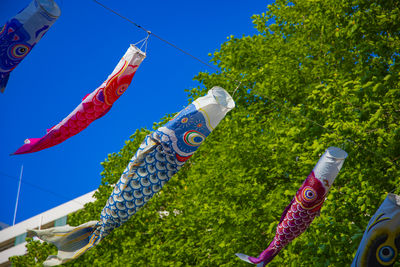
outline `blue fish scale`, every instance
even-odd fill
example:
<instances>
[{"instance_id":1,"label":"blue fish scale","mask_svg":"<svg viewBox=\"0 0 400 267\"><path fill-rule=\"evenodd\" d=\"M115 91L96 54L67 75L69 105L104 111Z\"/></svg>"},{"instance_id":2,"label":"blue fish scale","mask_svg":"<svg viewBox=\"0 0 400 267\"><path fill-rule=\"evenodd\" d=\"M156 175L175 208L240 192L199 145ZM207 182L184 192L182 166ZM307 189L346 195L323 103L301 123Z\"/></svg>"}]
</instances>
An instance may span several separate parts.
<instances>
[{"instance_id":1,"label":"blue fish scale","mask_svg":"<svg viewBox=\"0 0 400 267\"><path fill-rule=\"evenodd\" d=\"M114 187L113 191L101 213L100 221L91 221L76 227L46 229L39 232L42 239L49 241L56 245L59 251L57 256L49 256L46 262L50 264L61 263L78 257L97 244L114 229L125 222L144 206L185 163L205 140L212 130L234 105L228 93L221 88L217 87L210 90L205 97L201 97L179 113L164 125L148 136L144 140ZM78 236L73 240L64 242L66 229L68 235ZM70 242L74 242L75 250L71 251ZM83 235L75 235L75 231L81 231ZM91 232L85 232L80 230L88 228ZM88 238L87 233L92 233ZM58 233L64 233L59 237Z\"/></svg>"},{"instance_id":2,"label":"blue fish scale","mask_svg":"<svg viewBox=\"0 0 400 267\"><path fill-rule=\"evenodd\" d=\"M169 136L161 132L157 131L152 134L147 136L140 146L134 157L132 158L120 179L115 186L113 191L101 213L100 221L97 224L93 233L95 239L97 239L96 243L109 234L114 228L118 227L125 222L131 217L153 197L155 193L159 192L167 181L180 169L184 162L178 161L172 148ZM154 142L156 143L149 151L148 147Z\"/></svg>"}]
</instances>

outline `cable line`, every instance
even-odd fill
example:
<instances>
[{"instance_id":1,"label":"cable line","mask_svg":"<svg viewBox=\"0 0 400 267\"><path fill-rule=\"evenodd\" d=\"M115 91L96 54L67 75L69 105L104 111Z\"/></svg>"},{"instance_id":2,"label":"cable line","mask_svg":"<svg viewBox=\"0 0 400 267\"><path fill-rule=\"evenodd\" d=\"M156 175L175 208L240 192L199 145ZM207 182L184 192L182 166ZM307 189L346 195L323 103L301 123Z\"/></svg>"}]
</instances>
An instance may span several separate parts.
<instances>
[{"instance_id":1,"label":"cable line","mask_svg":"<svg viewBox=\"0 0 400 267\"><path fill-rule=\"evenodd\" d=\"M326 127L315 121L301 114L297 113L295 113L292 109L287 107L283 104L281 104L278 102L269 97L265 96L266 98L274 103L279 106L282 107L287 110L291 113L295 115L299 116L310 122L327 131L330 133L335 134L347 141L376 156L382 160L384 163L385 161L383 156L374 151L373 151L354 141L341 135L335 131ZM389 159L389 162L394 165L400 169L400 166L394 161ZM303 104L304 107L308 107L307 106Z\"/></svg>"},{"instance_id":2,"label":"cable line","mask_svg":"<svg viewBox=\"0 0 400 267\"><path fill-rule=\"evenodd\" d=\"M92 0L97 4L125 20L129 22L135 26L147 32L148 35L152 35L162 41L194 59L207 66L215 70L215 71L219 71L218 69L180 48L174 44L161 37L150 31L126 17L96 0ZM342 136L337 133L333 130L329 129L317 122L316 122L301 114L296 114L289 108L268 97L266 98L289 111L291 113L298 115L314 124L323 129L331 133L335 133L343 138L347 141L374 155L379 157L382 161L387 162L383 158L383 156L371 150L366 148L362 145L348 138ZM243 80L242 77L241 81L235 80L239 84L235 90L234 90L233 94L235 94ZM389 159L389 162L394 165L400 169L400 166L394 161Z\"/></svg>"},{"instance_id":3,"label":"cable line","mask_svg":"<svg viewBox=\"0 0 400 267\"><path fill-rule=\"evenodd\" d=\"M52 191L42 187L36 185L36 184L28 182L24 180L20 181L24 184L28 185L35 188L47 193L49 193L60 198L77 203L81 205L85 205L84 204L79 202L80 201L73 200L69 197L67 197L63 195ZM2 172L0 172L0 176L1 176L14 179L15 180L19 180L19 178L15 176L12 176Z\"/></svg>"},{"instance_id":4,"label":"cable line","mask_svg":"<svg viewBox=\"0 0 400 267\"><path fill-rule=\"evenodd\" d=\"M160 40L187 55L191 57L201 63L215 70L215 71L219 71L218 69L191 54L172 43L152 32L128 18L122 15L116 11L103 4L96 0L92 0L99 5L123 19L146 32L148 35L152 35ZM292 109L280 104L280 103L266 96L267 99L289 111L291 113L301 117L308 121L329 132L334 133L341 137L345 140L374 155L381 159L385 163L384 157L376 152L371 150L356 142L339 134L335 131L330 129L311 119L301 114L295 113ZM235 80L238 84L237 88L233 91L233 96L239 88L243 80L243 76L241 81ZM393 165L394 165L400 169L400 167L393 159L388 161ZM146 39L147 40L148 36Z\"/></svg>"},{"instance_id":5,"label":"cable line","mask_svg":"<svg viewBox=\"0 0 400 267\"><path fill-rule=\"evenodd\" d=\"M189 56L203 64L215 70L215 71L219 71L218 69L211 65L198 58L174 44L170 42L156 34L150 31L128 18L124 16L112 9L108 7L96 0L92 0L99 5L123 19L129 22L140 29L141 29L147 33L148 35L152 35L160 40L165 43L185 54Z\"/></svg>"}]
</instances>

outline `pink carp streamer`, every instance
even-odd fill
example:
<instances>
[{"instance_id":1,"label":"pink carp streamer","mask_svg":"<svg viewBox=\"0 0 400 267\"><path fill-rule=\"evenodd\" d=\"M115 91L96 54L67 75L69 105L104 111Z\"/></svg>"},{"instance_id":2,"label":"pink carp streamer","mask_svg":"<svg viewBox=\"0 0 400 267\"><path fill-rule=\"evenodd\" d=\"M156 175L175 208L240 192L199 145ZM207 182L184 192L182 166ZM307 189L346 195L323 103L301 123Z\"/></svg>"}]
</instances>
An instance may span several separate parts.
<instances>
[{"instance_id":1,"label":"pink carp streamer","mask_svg":"<svg viewBox=\"0 0 400 267\"><path fill-rule=\"evenodd\" d=\"M123 94L130 84L137 69L146 56L143 52L133 45L131 45L112 73L103 84L94 91L86 96L80 104L64 119L59 123L48 130L46 135L41 138L31 138L25 140L25 144L12 154L22 154L36 152L56 145L79 133L91 124L95 120L105 115L111 108L114 102Z\"/></svg>"},{"instance_id":2,"label":"pink carp streamer","mask_svg":"<svg viewBox=\"0 0 400 267\"><path fill-rule=\"evenodd\" d=\"M347 155L345 151L335 147L329 147L320 159L312 171L299 189L289 205L284 210L277 228L275 237L266 250L263 251L257 258L238 253L236 254L240 259L258 266L264 266L268 263L279 253L282 248L305 231L319 213L328 192L331 186L342 166Z\"/></svg>"}]
</instances>

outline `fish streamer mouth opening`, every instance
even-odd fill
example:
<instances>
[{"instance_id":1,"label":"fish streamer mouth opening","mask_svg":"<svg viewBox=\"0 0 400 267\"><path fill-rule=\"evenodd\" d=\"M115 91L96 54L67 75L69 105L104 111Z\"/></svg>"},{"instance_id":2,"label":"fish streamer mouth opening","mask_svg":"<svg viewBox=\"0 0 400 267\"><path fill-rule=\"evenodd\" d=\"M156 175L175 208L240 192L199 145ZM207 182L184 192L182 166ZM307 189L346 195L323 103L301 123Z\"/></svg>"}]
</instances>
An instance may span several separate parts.
<instances>
[{"instance_id":1,"label":"fish streamer mouth opening","mask_svg":"<svg viewBox=\"0 0 400 267\"><path fill-rule=\"evenodd\" d=\"M140 49L134 44L130 44L130 46L129 50L131 50L136 53L139 54L142 58L146 58L146 53L144 52Z\"/></svg>"},{"instance_id":2,"label":"fish streamer mouth opening","mask_svg":"<svg viewBox=\"0 0 400 267\"><path fill-rule=\"evenodd\" d=\"M388 196L388 198L392 201L394 205L398 206L399 209L400 207L400 196L392 193L389 193Z\"/></svg>"},{"instance_id":3,"label":"fish streamer mouth opening","mask_svg":"<svg viewBox=\"0 0 400 267\"><path fill-rule=\"evenodd\" d=\"M52 0L36 0L36 1L41 8L42 9L48 14L53 17L54 17L58 18L61 14L61 11L57 4Z\"/></svg>"},{"instance_id":4,"label":"fish streamer mouth opening","mask_svg":"<svg viewBox=\"0 0 400 267\"><path fill-rule=\"evenodd\" d=\"M217 102L217 103L230 110L234 108L235 107L235 103L233 99L229 93L224 89L218 86L214 86L211 90L213 96Z\"/></svg>"},{"instance_id":5,"label":"fish streamer mouth opening","mask_svg":"<svg viewBox=\"0 0 400 267\"><path fill-rule=\"evenodd\" d=\"M335 147L330 147L327 149L328 155L336 159L343 159L347 158L348 154L343 150L339 148Z\"/></svg>"}]
</instances>

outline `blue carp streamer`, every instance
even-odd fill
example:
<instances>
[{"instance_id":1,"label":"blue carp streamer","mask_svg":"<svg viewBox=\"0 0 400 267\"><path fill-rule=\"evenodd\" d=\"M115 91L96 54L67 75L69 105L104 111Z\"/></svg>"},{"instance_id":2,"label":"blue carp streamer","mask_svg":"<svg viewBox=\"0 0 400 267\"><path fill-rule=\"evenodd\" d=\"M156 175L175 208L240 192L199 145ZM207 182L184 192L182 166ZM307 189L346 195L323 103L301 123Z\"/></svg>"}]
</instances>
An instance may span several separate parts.
<instances>
[{"instance_id":1,"label":"blue carp streamer","mask_svg":"<svg viewBox=\"0 0 400 267\"><path fill-rule=\"evenodd\" d=\"M4 26L0 30L0 91L4 92L6 86L9 78L10 73L27 55L35 45L38 42L54 23L60 15L60 10L56 3L52 0L33 0L29 5L15 16L6 22Z\"/></svg>"},{"instance_id":2,"label":"blue carp streamer","mask_svg":"<svg viewBox=\"0 0 400 267\"><path fill-rule=\"evenodd\" d=\"M230 95L223 89L219 87L213 87L207 95L199 98L179 113L170 121L146 137L122 174L100 215L100 221L93 221L77 227L65 226L42 230L32 230L43 240L55 244L59 250L57 256L50 256L44 264L48 266L61 264L77 257L98 243L114 229L120 226L144 206L184 164L193 154L211 132L223 118L235 105Z\"/></svg>"},{"instance_id":3,"label":"blue carp streamer","mask_svg":"<svg viewBox=\"0 0 400 267\"><path fill-rule=\"evenodd\" d=\"M394 266L398 257L400 246L400 196L390 193L389 193L386 198L376 212L369 221L353 261L351 267L375 267Z\"/></svg>"}]
</instances>

